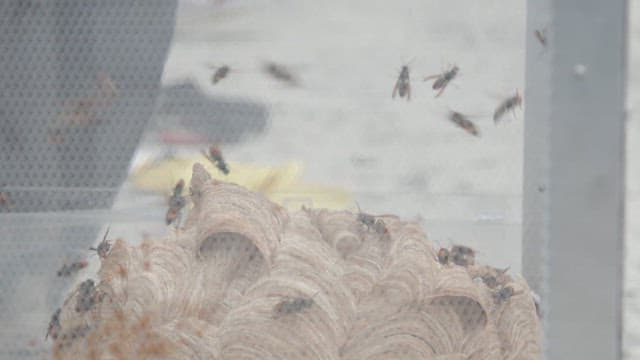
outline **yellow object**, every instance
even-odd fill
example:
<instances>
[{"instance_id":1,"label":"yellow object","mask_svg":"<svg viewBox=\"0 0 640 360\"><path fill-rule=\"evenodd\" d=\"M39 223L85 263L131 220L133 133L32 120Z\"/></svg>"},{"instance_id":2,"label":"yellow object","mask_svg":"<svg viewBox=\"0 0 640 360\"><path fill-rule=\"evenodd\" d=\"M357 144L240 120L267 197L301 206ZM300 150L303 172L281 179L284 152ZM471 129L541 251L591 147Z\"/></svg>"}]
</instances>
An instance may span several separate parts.
<instances>
[{"instance_id":1,"label":"yellow object","mask_svg":"<svg viewBox=\"0 0 640 360\"><path fill-rule=\"evenodd\" d=\"M290 210L298 210L301 206L332 209L333 210L344 209L350 206L352 202L350 194L341 188L300 183L298 181L302 172L302 165L297 162L291 162L279 167L266 167L253 164L232 162L228 163L230 171L228 176L223 175L212 163L200 155L192 158L169 158L140 165L134 168L130 175L130 179L135 187L142 190L166 194L170 194L172 189L180 179L184 179L187 185L190 181L193 163L200 162L215 179L238 184L251 190L261 193L271 200Z\"/></svg>"}]
</instances>

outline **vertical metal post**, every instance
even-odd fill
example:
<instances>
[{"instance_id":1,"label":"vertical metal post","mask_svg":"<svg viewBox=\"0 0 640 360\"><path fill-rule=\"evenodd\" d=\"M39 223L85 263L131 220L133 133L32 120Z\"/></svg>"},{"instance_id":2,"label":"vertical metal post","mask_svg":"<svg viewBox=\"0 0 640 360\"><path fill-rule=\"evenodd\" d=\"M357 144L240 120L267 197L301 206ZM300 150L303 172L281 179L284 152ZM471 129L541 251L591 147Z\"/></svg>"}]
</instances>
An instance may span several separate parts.
<instances>
[{"instance_id":1,"label":"vertical metal post","mask_svg":"<svg viewBox=\"0 0 640 360\"><path fill-rule=\"evenodd\" d=\"M626 44L627 0L529 0L527 10L527 66L523 226L523 271L533 288L542 294L543 302L546 355L548 359L621 359L621 335L624 202L625 132ZM535 30L546 30L546 46L542 45L534 35Z\"/></svg>"}]
</instances>

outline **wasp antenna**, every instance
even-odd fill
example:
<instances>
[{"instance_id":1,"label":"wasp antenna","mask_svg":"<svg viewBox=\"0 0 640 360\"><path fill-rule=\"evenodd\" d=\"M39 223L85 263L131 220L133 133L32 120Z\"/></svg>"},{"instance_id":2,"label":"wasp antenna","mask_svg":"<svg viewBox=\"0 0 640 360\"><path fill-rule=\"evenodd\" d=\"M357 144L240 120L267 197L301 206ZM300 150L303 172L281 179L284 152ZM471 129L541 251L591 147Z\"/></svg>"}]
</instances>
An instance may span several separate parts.
<instances>
[{"instance_id":1,"label":"wasp antenna","mask_svg":"<svg viewBox=\"0 0 640 360\"><path fill-rule=\"evenodd\" d=\"M110 225L107 229L103 238L103 240L104 242L107 238L108 234L110 230Z\"/></svg>"}]
</instances>

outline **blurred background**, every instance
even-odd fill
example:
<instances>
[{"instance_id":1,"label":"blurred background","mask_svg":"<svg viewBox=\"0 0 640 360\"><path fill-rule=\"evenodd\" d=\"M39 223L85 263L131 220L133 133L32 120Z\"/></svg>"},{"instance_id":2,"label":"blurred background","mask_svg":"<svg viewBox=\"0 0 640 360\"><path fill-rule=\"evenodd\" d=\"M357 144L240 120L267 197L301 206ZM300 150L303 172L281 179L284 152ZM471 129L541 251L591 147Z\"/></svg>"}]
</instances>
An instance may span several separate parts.
<instances>
[{"instance_id":1,"label":"blurred background","mask_svg":"<svg viewBox=\"0 0 640 360\"><path fill-rule=\"evenodd\" d=\"M518 107L494 124L493 113L503 100L524 89L525 39L534 36L525 32L525 1L403 1L213 0L79 2L75 1L11 0L2 5L1 65L2 105L0 112L0 319L0 358L43 358L49 351L45 336L51 315L71 288L96 272L99 260L87 248L97 245L109 227L109 238L137 242L147 236L160 237L176 228L165 223L168 196L179 179L189 179L193 162L207 163L214 177L244 185L295 211L302 206L391 214L421 223L430 239L442 246L461 243L477 249L479 261L520 273L524 112ZM633 240L640 234L639 169L634 155L640 151L640 126L636 110L640 104L640 74L634 65L640 60L640 6L631 0L629 35L628 141L625 324L625 350L628 357L640 356L640 250ZM440 97L424 77L439 74L457 65L460 70ZM222 174L201 153L216 143L230 167L229 175ZM404 65L410 70L411 99L391 95ZM63 264L84 260L90 264L77 275L62 278L56 274ZM474 135L449 120L450 111L460 112L473 122L479 134ZM540 41L540 57L546 47Z\"/></svg>"}]
</instances>

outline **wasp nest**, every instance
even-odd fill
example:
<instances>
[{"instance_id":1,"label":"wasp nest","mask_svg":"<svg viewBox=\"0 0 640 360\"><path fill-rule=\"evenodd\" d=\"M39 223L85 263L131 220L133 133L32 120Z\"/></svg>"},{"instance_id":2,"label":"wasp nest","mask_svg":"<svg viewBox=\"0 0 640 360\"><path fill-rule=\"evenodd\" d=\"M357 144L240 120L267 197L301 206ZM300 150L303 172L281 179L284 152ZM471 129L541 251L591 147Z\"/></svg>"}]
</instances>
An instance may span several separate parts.
<instances>
[{"instance_id":1,"label":"wasp nest","mask_svg":"<svg viewBox=\"0 0 640 360\"><path fill-rule=\"evenodd\" d=\"M291 213L261 196L235 185L213 180L200 164L196 164L191 185L193 206L183 227L164 240L144 240L138 247L117 240L103 260L96 282L82 285L70 294L58 315L59 327L55 337L54 353L57 358L120 359L162 358L167 359L311 358L326 359L398 358L435 359L538 359L540 355L540 327L534 303L524 280L489 267L475 264L473 257L464 247L438 252L416 224L391 217L307 209Z\"/></svg>"}]
</instances>

